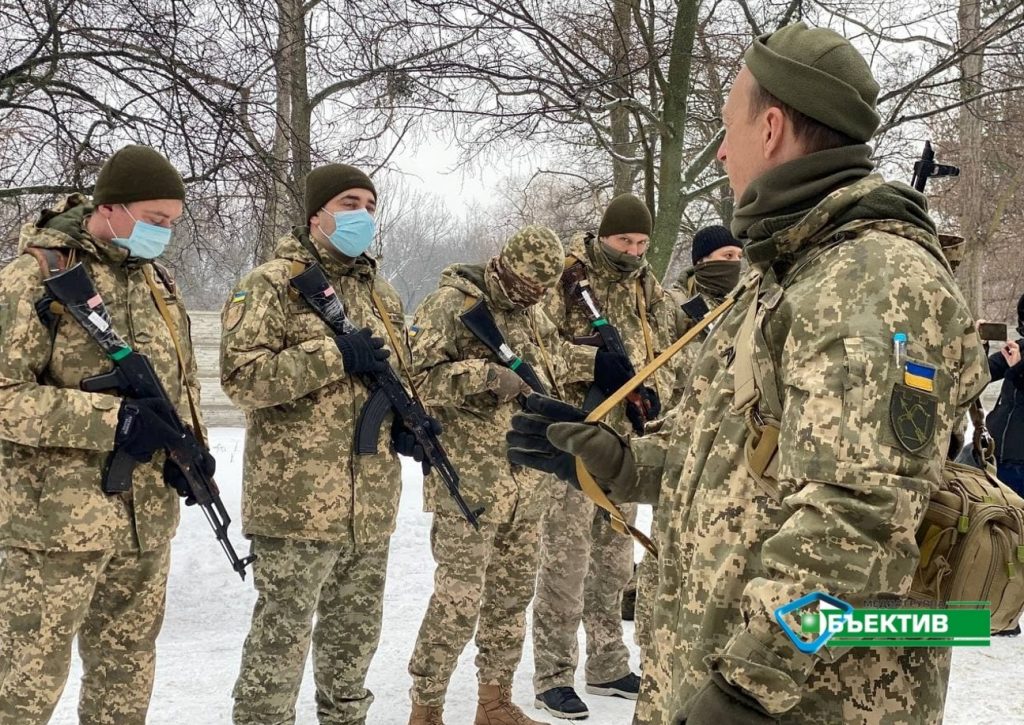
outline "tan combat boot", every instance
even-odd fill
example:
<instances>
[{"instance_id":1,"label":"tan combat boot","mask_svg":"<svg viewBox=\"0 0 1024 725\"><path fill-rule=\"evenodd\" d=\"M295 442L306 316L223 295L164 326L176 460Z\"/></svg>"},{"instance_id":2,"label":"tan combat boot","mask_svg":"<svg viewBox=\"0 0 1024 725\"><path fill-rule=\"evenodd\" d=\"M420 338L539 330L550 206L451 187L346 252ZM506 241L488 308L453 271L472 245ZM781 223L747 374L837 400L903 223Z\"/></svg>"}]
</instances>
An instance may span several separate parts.
<instances>
[{"instance_id":1,"label":"tan combat boot","mask_svg":"<svg viewBox=\"0 0 1024 725\"><path fill-rule=\"evenodd\" d=\"M511 688L497 685L491 685L479 684L479 700L475 718L474 725L545 725L545 723L528 718L523 711L511 701Z\"/></svg>"},{"instance_id":2,"label":"tan combat boot","mask_svg":"<svg viewBox=\"0 0 1024 725\"><path fill-rule=\"evenodd\" d=\"M413 703L408 725L444 725L442 717L442 707L428 706Z\"/></svg>"}]
</instances>

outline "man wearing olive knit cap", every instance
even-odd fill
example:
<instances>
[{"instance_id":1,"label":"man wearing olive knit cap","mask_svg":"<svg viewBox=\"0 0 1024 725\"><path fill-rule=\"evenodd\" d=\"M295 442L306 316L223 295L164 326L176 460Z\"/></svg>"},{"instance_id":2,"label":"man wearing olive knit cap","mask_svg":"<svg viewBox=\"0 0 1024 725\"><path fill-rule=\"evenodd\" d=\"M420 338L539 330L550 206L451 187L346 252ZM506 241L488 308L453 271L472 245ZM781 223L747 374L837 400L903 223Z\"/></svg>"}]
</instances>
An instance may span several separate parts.
<instances>
[{"instance_id":1,"label":"man wearing olive knit cap","mask_svg":"<svg viewBox=\"0 0 1024 725\"><path fill-rule=\"evenodd\" d=\"M166 422L171 407L162 400L125 398L118 391L84 392L82 380L110 372L112 362L69 314L52 307L43 280L79 263L109 311L113 329L148 359L181 419L201 426L199 391L186 314L167 271L152 262L164 249L183 210L185 188L177 170L156 149L132 144L112 154L99 172L92 200L80 193L70 195L21 228L20 255L0 273L0 725L34 725L48 721L65 685L75 639L84 666L77 717L90 725L144 725L154 678L156 641L164 615L170 547L179 519L178 490L187 491L181 470L164 453L177 434ZM136 462L127 492L105 494L107 465L114 450Z\"/></svg>"},{"instance_id":2,"label":"man wearing olive knit cap","mask_svg":"<svg viewBox=\"0 0 1024 725\"><path fill-rule=\"evenodd\" d=\"M247 425L241 525L257 556L252 575L258 593L234 691L233 722L240 725L281 725L295 722L295 706L311 646L319 723L334 725L364 723L373 698L364 681L379 640L390 538L394 529L401 484L399 454L416 455L413 435L388 411L378 431L369 426L370 450L356 451L357 425L371 395L365 379L409 360L400 299L367 252L374 238L377 195L370 177L352 166L334 163L314 168L305 179L305 208L300 222L279 240L272 259L239 280L222 311L221 384L227 395L245 412ZM315 264L321 268L357 333L337 335L290 286L289 280Z\"/></svg>"},{"instance_id":3,"label":"man wearing olive knit cap","mask_svg":"<svg viewBox=\"0 0 1024 725\"><path fill-rule=\"evenodd\" d=\"M636 723L658 725L934 723L941 722L950 659L949 649L826 646L798 650L782 625L801 633L800 613L776 614L779 608L819 591L863 609L882 599L905 603L920 554L914 536L940 475L952 428L988 381L986 361L967 305L953 280L922 194L873 173L868 143L880 123L874 107L879 91L866 61L847 40L831 31L798 23L755 39L722 110L726 133L718 153L737 201L732 228L753 270L736 287L737 304L719 321L698 354L690 387L657 434L629 441L533 397L510 437L512 461L563 470L550 462L555 451L576 454L615 501L658 501L659 578ZM894 357L893 339L898 332L906 339L905 353Z\"/></svg>"},{"instance_id":4,"label":"man wearing olive knit cap","mask_svg":"<svg viewBox=\"0 0 1024 725\"><path fill-rule=\"evenodd\" d=\"M614 531L601 511L578 490L560 490L545 515L540 563L533 613L534 683L537 705L553 715L568 719L586 718L590 710L575 688L575 674L579 662L578 633L581 622L586 634L585 689L592 703L601 703L600 696L636 699L641 678L631 670L621 622L621 599L633 572L633 540ZM660 286L645 256L653 221L645 202L630 193L614 197L603 213L596 235L579 233L569 244L563 282L550 293L545 307L564 341L565 357L577 383L563 385L565 400L575 405L594 405L615 390L681 334L684 317L671 296ZM646 381L639 399L646 407L630 403L615 407L606 422L621 434L642 433L645 423L658 417L660 408L674 406L681 392L676 383L685 380L666 366ZM624 351L573 344L599 329L574 291L579 283L586 283L604 318L619 332ZM636 506L626 506L626 517L635 517Z\"/></svg>"}]
</instances>

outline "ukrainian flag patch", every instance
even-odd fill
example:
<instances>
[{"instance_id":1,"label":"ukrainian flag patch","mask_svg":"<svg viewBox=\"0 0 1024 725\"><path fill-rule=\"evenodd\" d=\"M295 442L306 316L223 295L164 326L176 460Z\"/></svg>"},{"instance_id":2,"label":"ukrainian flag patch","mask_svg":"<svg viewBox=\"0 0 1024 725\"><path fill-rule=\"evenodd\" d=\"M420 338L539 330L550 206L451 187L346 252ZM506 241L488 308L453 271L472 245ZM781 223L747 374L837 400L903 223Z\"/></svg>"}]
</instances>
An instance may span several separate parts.
<instances>
[{"instance_id":1,"label":"ukrainian flag patch","mask_svg":"<svg viewBox=\"0 0 1024 725\"><path fill-rule=\"evenodd\" d=\"M247 291L239 291L234 293L231 302L236 303L244 302L247 296Z\"/></svg>"},{"instance_id":2,"label":"ukrainian flag patch","mask_svg":"<svg viewBox=\"0 0 1024 725\"><path fill-rule=\"evenodd\" d=\"M907 361L904 370L904 384L911 388L929 393L934 391L934 382L936 371L934 367L928 366L923 364Z\"/></svg>"}]
</instances>

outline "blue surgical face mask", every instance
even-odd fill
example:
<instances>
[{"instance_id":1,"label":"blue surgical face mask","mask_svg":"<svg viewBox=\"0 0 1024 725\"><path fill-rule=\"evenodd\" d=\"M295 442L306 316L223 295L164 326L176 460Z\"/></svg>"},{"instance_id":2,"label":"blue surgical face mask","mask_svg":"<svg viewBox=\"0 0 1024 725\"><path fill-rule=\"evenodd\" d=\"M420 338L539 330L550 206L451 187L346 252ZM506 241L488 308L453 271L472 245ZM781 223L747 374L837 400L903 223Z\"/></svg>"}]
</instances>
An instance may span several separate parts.
<instances>
[{"instance_id":1,"label":"blue surgical face mask","mask_svg":"<svg viewBox=\"0 0 1024 725\"><path fill-rule=\"evenodd\" d=\"M113 241L120 246L128 250L131 256L143 259L153 259L160 256L169 244L172 234L171 229L152 224L135 219L126 206L122 206L134 222L133 230L128 238L113 237ZM113 230L108 217L107 222L113 235Z\"/></svg>"},{"instance_id":2,"label":"blue surgical face mask","mask_svg":"<svg viewBox=\"0 0 1024 725\"><path fill-rule=\"evenodd\" d=\"M375 232L375 225L374 218L364 208L352 211L332 212L335 228L328 238L332 245L342 254L351 258L357 257L365 252L371 245Z\"/></svg>"}]
</instances>

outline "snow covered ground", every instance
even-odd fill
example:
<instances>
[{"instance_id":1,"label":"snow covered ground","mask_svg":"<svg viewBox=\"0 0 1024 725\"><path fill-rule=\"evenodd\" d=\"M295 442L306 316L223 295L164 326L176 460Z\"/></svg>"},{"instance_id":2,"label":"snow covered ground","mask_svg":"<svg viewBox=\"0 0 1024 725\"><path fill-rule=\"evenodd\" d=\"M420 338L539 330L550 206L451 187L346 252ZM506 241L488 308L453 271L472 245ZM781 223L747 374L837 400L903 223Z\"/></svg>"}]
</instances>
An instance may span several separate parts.
<instances>
[{"instance_id":1,"label":"snow covered ground","mask_svg":"<svg viewBox=\"0 0 1024 725\"><path fill-rule=\"evenodd\" d=\"M183 509L182 525L174 542L166 619L158 644L157 673L149 720L152 725L218 725L230 722L231 693L255 595L250 580L243 584L230 569L204 518L194 509ZM399 725L407 722L409 677L405 669L431 589L433 565L428 546L429 516L421 512L420 476L413 466L407 466L397 532L392 541L382 638L367 681L376 698L367 720L372 724ZM996 638L988 648L958 648L954 654L946 722L955 725L1024 723L1024 639ZM232 528L236 550L246 550L238 518L244 431L221 427L210 432L218 465L218 479L227 507L235 518ZM453 725L471 724L475 707L475 649L472 644L465 650L450 688L445 720ZM631 722L632 702L587 696L591 714L588 725L626 725ZM514 699L535 719L564 722L542 717L532 707L532 653L527 635L526 651L514 685ZM81 670L76 656L66 690L52 722L58 725L74 724ZM316 724L311 673L308 667L298 705L298 725ZM632 642L632 624L626 623L627 640ZM576 679L582 695L582 673Z\"/></svg>"}]
</instances>

